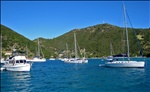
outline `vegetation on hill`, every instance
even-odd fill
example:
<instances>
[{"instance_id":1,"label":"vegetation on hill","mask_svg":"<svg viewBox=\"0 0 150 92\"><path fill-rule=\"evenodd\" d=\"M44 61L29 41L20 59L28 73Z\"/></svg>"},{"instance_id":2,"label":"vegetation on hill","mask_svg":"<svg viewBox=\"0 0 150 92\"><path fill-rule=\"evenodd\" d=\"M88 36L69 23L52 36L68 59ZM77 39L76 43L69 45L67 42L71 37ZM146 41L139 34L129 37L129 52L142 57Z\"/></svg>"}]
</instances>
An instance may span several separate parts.
<instances>
[{"instance_id":1,"label":"vegetation on hill","mask_svg":"<svg viewBox=\"0 0 150 92\"><path fill-rule=\"evenodd\" d=\"M28 49L29 57L33 57L35 53L35 47L37 46L34 42L19 34L9 28L5 26L1 25L2 42L2 47L3 47L2 49L3 57L5 53L9 51L10 52L12 52L13 48L14 49L20 50L26 52Z\"/></svg>"},{"instance_id":2,"label":"vegetation on hill","mask_svg":"<svg viewBox=\"0 0 150 92\"><path fill-rule=\"evenodd\" d=\"M126 41L125 34L125 29L120 27L108 24L98 24L100 25L91 26L86 28L78 29L74 29L67 33L60 36L56 38L50 39L39 38L40 40L40 46L46 58L52 57L58 57L59 55L63 57L65 57L67 54L66 47L66 43L68 44L69 54L69 55L73 56L74 54L74 32L76 33L77 41L78 44L80 48L80 51L83 55L83 51L85 47L86 53L86 55L89 57L105 57L109 55L110 55L110 43L112 43L113 49L115 53L115 54L126 53L126 51L127 53L125 39ZM3 50L6 51L10 51L13 45L16 44L17 44L18 49L26 50L25 49L27 44L30 54L31 58L32 57L36 51L37 43L37 39L36 39L33 41L30 40L24 37L10 29L6 27L1 25L1 29L3 34ZM131 56L140 56L140 54L136 37L137 37L140 43L140 45L143 51L144 56L150 57L150 28L148 29L134 29L129 28L129 36L130 52ZM133 30L136 32L136 36L133 31Z\"/></svg>"},{"instance_id":3,"label":"vegetation on hill","mask_svg":"<svg viewBox=\"0 0 150 92\"><path fill-rule=\"evenodd\" d=\"M112 43L113 49L115 53L115 54L126 53L126 51L127 53L125 39L126 41L125 34L125 29L113 25L107 24L102 24L98 25L92 26L86 28L78 29L71 30L71 31L56 38L52 39L44 39L46 40L42 43L45 47L45 49L51 51L51 54L48 55L52 55L57 57L61 52L65 57L66 53L66 42L68 45L69 51L72 55L73 54L74 48L74 37L73 33L76 32L77 40L79 47L80 45L80 50L86 49L86 53L88 57L105 57L109 55L110 55L110 43ZM149 37L150 29L134 29L129 28L129 34L130 50L131 56L140 56L140 51L138 47L137 38L135 37L139 35L140 35L142 39L139 39L140 45L143 51L144 56L149 56L150 50L150 41ZM136 32L136 36L134 34L133 30Z\"/></svg>"}]
</instances>

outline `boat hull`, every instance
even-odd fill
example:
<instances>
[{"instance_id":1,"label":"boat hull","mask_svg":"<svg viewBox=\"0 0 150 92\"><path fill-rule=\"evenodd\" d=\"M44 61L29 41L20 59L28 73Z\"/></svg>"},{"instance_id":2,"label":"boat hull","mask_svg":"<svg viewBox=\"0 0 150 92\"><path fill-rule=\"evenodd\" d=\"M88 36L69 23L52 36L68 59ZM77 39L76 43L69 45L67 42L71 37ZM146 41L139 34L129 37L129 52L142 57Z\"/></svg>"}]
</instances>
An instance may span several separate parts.
<instances>
[{"instance_id":1,"label":"boat hull","mask_svg":"<svg viewBox=\"0 0 150 92\"><path fill-rule=\"evenodd\" d=\"M88 62L87 58L86 60L83 60L83 63L88 63Z\"/></svg>"},{"instance_id":2,"label":"boat hull","mask_svg":"<svg viewBox=\"0 0 150 92\"><path fill-rule=\"evenodd\" d=\"M46 62L46 59L33 59L29 60L29 59L26 61L37 62Z\"/></svg>"},{"instance_id":3,"label":"boat hull","mask_svg":"<svg viewBox=\"0 0 150 92\"><path fill-rule=\"evenodd\" d=\"M84 59L76 59L78 60L74 59L67 59L69 60L65 60L64 62L69 63L88 63L88 60Z\"/></svg>"},{"instance_id":4,"label":"boat hull","mask_svg":"<svg viewBox=\"0 0 150 92\"><path fill-rule=\"evenodd\" d=\"M55 58L51 58L48 60L55 60Z\"/></svg>"},{"instance_id":5,"label":"boat hull","mask_svg":"<svg viewBox=\"0 0 150 92\"><path fill-rule=\"evenodd\" d=\"M107 61L113 60L113 56L109 56L104 60L109 60Z\"/></svg>"},{"instance_id":6,"label":"boat hull","mask_svg":"<svg viewBox=\"0 0 150 92\"><path fill-rule=\"evenodd\" d=\"M26 64L16 65L9 64L7 65L2 66L8 71L30 71L31 67L31 65L30 64Z\"/></svg>"},{"instance_id":7,"label":"boat hull","mask_svg":"<svg viewBox=\"0 0 150 92\"><path fill-rule=\"evenodd\" d=\"M105 66L108 67L119 67L122 68L120 67L127 68L144 68L145 64L145 62L143 61L139 62L135 61L112 61L114 62L109 62L105 63Z\"/></svg>"},{"instance_id":8,"label":"boat hull","mask_svg":"<svg viewBox=\"0 0 150 92\"><path fill-rule=\"evenodd\" d=\"M4 64L9 61L1 61L0 63L4 63Z\"/></svg>"},{"instance_id":9,"label":"boat hull","mask_svg":"<svg viewBox=\"0 0 150 92\"><path fill-rule=\"evenodd\" d=\"M70 63L82 63L82 61L80 60L67 60L69 61L65 61L63 62Z\"/></svg>"}]
</instances>

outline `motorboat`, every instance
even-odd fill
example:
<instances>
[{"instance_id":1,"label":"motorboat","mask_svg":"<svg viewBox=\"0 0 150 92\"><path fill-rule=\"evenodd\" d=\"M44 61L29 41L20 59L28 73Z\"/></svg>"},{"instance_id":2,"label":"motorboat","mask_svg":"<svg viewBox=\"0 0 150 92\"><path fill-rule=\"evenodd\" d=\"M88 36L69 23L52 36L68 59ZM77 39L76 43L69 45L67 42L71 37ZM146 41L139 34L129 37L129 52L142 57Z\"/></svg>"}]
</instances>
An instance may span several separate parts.
<instances>
[{"instance_id":1,"label":"motorboat","mask_svg":"<svg viewBox=\"0 0 150 92\"><path fill-rule=\"evenodd\" d=\"M26 57L24 56L14 56L13 58L8 61L8 63L7 63L2 67L4 68L8 71L30 71L32 64L31 62L27 61L26 62Z\"/></svg>"},{"instance_id":2,"label":"motorboat","mask_svg":"<svg viewBox=\"0 0 150 92\"><path fill-rule=\"evenodd\" d=\"M5 68L5 70L10 71L30 71L30 70L32 66L32 62L28 61L27 60L25 56L23 55L13 55L15 56L11 56L8 61L9 62L5 63L5 66L4 64L2 68Z\"/></svg>"}]
</instances>

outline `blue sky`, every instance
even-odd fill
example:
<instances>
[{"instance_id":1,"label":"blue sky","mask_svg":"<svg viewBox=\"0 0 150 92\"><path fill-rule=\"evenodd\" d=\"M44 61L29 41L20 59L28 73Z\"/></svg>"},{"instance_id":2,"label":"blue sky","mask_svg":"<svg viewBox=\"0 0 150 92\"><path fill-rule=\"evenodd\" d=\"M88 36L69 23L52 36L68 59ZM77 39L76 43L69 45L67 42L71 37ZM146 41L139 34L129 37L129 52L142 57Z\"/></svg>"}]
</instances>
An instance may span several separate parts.
<instances>
[{"instance_id":1,"label":"blue sky","mask_svg":"<svg viewBox=\"0 0 150 92\"><path fill-rule=\"evenodd\" d=\"M123 23L124 19L123 14L122 1L2 1L1 4L1 24L2 24L10 28L28 38L31 40L33 40L39 37L48 38L54 38L59 36L73 29L78 28L84 28L86 27L104 23L108 23L119 26L123 26L124 24ZM134 28L149 28L150 26L150 20L149 16L150 10L150 2L148 1L127 1L123 3L125 3L127 11L131 21Z\"/></svg>"}]
</instances>

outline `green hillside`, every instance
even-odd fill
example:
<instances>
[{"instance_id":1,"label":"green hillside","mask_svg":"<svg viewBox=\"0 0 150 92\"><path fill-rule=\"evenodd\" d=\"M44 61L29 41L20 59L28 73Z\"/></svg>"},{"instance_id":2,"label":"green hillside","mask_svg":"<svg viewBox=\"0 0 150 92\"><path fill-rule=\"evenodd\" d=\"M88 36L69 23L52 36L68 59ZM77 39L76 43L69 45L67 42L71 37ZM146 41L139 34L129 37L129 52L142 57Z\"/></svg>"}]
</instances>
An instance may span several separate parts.
<instances>
[{"instance_id":1,"label":"green hillside","mask_svg":"<svg viewBox=\"0 0 150 92\"><path fill-rule=\"evenodd\" d=\"M64 54L65 57L66 53L66 43L68 44L69 52L72 53L74 49L74 38L73 33L76 32L77 40L77 41L82 51L85 47L88 57L104 57L110 55L110 42L112 43L115 54L119 54L123 52L126 53L126 45L123 41L124 38L125 40L125 29L113 25L107 24L100 24L102 25L98 25L87 27L88 28L77 29L71 30L71 31L56 38L52 39L44 39L46 40L42 43L45 49L50 51L51 53L48 55L52 55L57 57L60 53ZM131 56L138 56L140 55L137 42L136 39L136 37L137 36L141 37L139 40L145 56L149 56L150 50L150 41L149 37L150 33L150 29L134 29L134 32L135 30L137 35L136 36L135 37L133 31L129 27L129 34L130 50Z\"/></svg>"},{"instance_id":2,"label":"green hillside","mask_svg":"<svg viewBox=\"0 0 150 92\"><path fill-rule=\"evenodd\" d=\"M2 45L3 49L2 53L3 51L3 55L4 57L4 53L9 51L10 53L14 47L15 49L20 50L25 52L27 51L26 46L28 49L29 57L33 57L35 53L35 47L36 47L38 46L34 43L36 42L34 42L19 34L9 28L5 26L1 25L2 40Z\"/></svg>"},{"instance_id":3,"label":"green hillside","mask_svg":"<svg viewBox=\"0 0 150 92\"><path fill-rule=\"evenodd\" d=\"M77 41L80 48L80 50L83 54L83 50L84 48L86 49L86 53L88 57L105 57L109 55L110 55L110 42L112 43L113 49L115 53L115 54L126 53L125 33L125 29L123 28L108 24L101 24L93 26L92 26L85 28L79 29L75 29L56 38L50 39L40 38L40 42L41 48L46 58L48 58L52 56L57 57L60 55L64 56L62 57L66 56L66 42L68 45L70 55L74 56L73 55L74 49L74 37L73 33L76 32ZM2 25L1 24L1 28L3 39L3 53L5 53L7 51L11 51L13 46L14 46L18 49L25 51L26 51L26 44L29 50L29 56L32 57L34 56L37 48L37 39L36 39L33 41L30 40L12 30ZM134 29L135 33L136 31L136 37L134 34L133 30L129 28L129 38L130 50L131 56L138 56L140 55L136 38L137 37L140 42L143 52L144 56L150 56L150 28L148 29Z\"/></svg>"}]
</instances>

